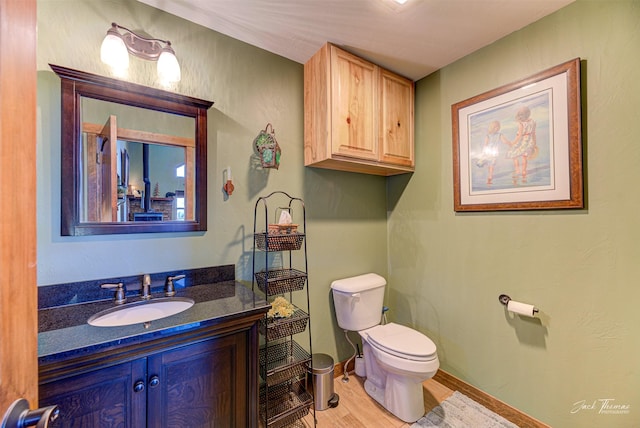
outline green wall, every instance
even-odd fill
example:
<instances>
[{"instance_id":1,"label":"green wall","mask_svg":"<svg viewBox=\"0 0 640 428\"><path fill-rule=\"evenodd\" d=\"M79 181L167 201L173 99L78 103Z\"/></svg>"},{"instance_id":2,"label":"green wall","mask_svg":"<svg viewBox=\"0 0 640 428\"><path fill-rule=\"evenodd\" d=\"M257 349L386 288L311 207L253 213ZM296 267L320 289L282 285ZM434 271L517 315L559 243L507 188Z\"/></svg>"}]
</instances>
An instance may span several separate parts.
<instances>
[{"instance_id":1,"label":"green wall","mask_svg":"<svg viewBox=\"0 0 640 428\"><path fill-rule=\"evenodd\" d=\"M579 1L419 81L416 92L416 172L410 177L391 178L388 184L389 277L391 317L427 333L437 345L442 368L485 391L555 427L631 427L640 425L640 311L636 308L640 297L640 227L639 223L640 97L640 1ZM454 213L453 186L451 104L536 73L576 57L582 58L583 139L587 209L578 211ZM507 315L497 300L501 292L541 308L536 321ZM631 405L629 414L601 413L601 399L614 399L610 404ZM572 411L582 401L597 408Z\"/></svg>"},{"instance_id":2,"label":"green wall","mask_svg":"<svg viewBox=\"0 0 640 428\"><path fill-rule=\"evenodd\" d=\"M38 0L38 281L39 285L231 263L235 263L239 280L251 283L253 213L256 198L280 189L305 199L308 225L309 276L314 352L330 353L337 361L347 359L350 349L334 320L329 286L333 279L373 271L388 277L389 318L424 331L435 341L443 369L555 427L630 427L639 424L640 378L638 367L640 313L636 310L640 289L635 283L640 273L640 227L636 226L640 201L637 195L640 123L637 118L640 83L636 77L640 62L640 1L579 1L419 81L416 90L416 173L388 179L303 167L303 70L298 64L133 1ZM109 70L99 62L99 46L112 21L172 41L182 67L183 79L172 91L216 102L209 112L209 230L202 234L138 235L102 237L61 237L59 233L60 203L59 83L48 63L109 76ZM587 209L578 211L454 214L450 105L576 57L583 59L583 136ZM281 169L266 171L256 167L251 141L271 121L283 153ZM541 308L538 320L507 316L497 299L502 292ZM154 64L132 59L129 80L156 88ZM232 166L236 192L226 201L221 190L225 166ZM632 407L627 415L600 412L601 398ZM598 407L571 412L581 402Z\"/></svg>"},{"instance_id":3,"label":"green wall","mask_svg":"<svg viewBox=\"0 0 640 428\"><path fill-rule=\"evenodd\" d=\"M329 286L334 279L372 271L387 275L386 197L385 178L307 168L303 164L303 66L137 2L125 0L38 0L38 123L37 162L38 284L42 285L234 263L237 267L236 277L251 286L254 206L257 198L279 189L304 199L306 208L313 351L333 355L336 360L348 358L350 347L335 323ZM60 237L60 111L59 78L48 68L50 63L110 77L110 71L99 59L100 45L112 21L132 29L142 29L152 36L171 40L182 69L182 80L172 91L215 102L208 115L208 232L200 234L145 234L124 236ZM264 170L257 166L252 142L268 122L272 124L283 152L280 170ZM155 80L155 64L131 57L128 81L161 88ZM222 190L223 171L228 165L232 168L235 187L233 195L226 200Z\"/></svg>"}]
</instances>

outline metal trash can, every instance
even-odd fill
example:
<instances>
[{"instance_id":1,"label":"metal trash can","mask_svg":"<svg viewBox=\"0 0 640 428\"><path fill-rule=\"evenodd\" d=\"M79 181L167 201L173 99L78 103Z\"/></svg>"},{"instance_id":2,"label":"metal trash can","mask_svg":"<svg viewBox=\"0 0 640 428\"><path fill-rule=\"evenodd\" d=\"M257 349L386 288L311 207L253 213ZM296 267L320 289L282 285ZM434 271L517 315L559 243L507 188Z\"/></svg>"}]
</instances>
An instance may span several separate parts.
<instances>
[{"instance_id":1,"label":"metal trash can","mask_svg":"<svg viewBox=\"0 0 640 428\"><path fill-rule=\"evenodd\" d=\"M313 390L315 405L315 410L321 411L331 407L337 407L339 399L338 394L334 393L334 365L333 358L326 354L312 354L311 367L309 371L312 375Z\"/></svg>"}]
</instances>

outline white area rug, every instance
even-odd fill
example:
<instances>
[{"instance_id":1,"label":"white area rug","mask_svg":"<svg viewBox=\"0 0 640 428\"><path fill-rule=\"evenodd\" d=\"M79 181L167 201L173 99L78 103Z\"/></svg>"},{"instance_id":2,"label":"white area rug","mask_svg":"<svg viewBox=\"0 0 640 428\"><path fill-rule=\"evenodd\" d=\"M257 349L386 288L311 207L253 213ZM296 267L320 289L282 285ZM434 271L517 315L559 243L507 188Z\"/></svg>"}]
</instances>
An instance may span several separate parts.
<instances>
[{"instance_id":1,"label":"white area rug","mask_svg":"<svg viewBox=\"0 0 640 428\"><path fill-rule=\"evenodd\" d=\"M423 417L414 423L411 428L433 427L454 428L519 428L514 424L464 395L456 391L448 398Z\"/></svg>"}]
</instances>

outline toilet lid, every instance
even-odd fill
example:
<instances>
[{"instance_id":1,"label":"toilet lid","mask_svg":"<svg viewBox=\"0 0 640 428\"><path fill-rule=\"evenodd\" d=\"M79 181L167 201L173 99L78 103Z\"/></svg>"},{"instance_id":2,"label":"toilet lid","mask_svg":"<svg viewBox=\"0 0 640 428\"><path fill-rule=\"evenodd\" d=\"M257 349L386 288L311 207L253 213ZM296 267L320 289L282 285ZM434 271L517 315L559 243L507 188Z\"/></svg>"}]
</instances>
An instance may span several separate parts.
<instances>
[{"instance_id":1,"label":"toilet lid","mask_svg":"<svg viewBox=\"0 0 640 428\"><path fill-rule=\"evenodd\" d=\"M400 357L415 360L430 360L436 357L436 346L428 337L421 333L408 327L393 323L389 323L384 325L380 325L368 330L367 333L371 345L391 354Z\"/></svg>"}]
</instances>

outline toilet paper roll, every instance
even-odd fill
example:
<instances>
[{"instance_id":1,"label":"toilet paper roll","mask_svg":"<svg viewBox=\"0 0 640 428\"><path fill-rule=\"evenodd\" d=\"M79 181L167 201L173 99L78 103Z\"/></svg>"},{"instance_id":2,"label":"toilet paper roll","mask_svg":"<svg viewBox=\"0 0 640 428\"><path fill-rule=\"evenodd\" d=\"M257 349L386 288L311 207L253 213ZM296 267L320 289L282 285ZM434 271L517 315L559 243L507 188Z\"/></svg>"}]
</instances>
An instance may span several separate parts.
<instances>
[{"instance_id":1,"label":"toilet paper roll","mask_svg":"<svg viewBox=\"0 0 640 428\"><path fill-rule=\"evenodd\" d=\"M514 313L530 317L534 317L536 312L537 312L536 308L532 305L510 300L507 305L507 310Z\"/></svg>"}]
</instances>

